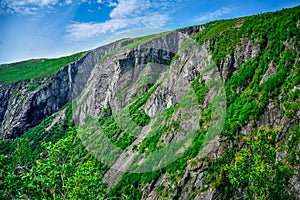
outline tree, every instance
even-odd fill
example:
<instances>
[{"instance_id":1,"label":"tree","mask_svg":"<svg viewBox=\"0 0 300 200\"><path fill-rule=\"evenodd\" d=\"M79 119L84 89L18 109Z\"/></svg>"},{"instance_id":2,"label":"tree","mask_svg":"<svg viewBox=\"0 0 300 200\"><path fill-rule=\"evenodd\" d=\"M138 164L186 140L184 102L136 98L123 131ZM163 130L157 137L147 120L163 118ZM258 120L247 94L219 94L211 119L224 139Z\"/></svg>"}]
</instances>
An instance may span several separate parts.
<instances>
[{"instance_id":1,"label":"tree","mask_svg":"<svg viewBox=\"0 0 300 200\"><path fill-rule=\"evenodd\" d=\"M249 199L288 199L286 191L289 179L291 177L292 173L285 159L276 162L276 137L280 132L280 130L260 129L251 135L244 138L246 145L239 151L235 153L234 158L231 163L226 165L224 168L230 183L232 187L232 191L237 191L238 188L242 188L246 197Z\"/></svg>"},{"instance_id":2,"label":"tree","mask_svg":"<svg viewBox=\"0 0 300 200\"><path fill-rule=\"evenodd\" d=\"M31 165L32 161L32 150L30 142L28 138L18 138L16 144L16 148L14 152L13 153L13 159L17 165L26 166L27 166Z\"/></svg>"}]
</instances>

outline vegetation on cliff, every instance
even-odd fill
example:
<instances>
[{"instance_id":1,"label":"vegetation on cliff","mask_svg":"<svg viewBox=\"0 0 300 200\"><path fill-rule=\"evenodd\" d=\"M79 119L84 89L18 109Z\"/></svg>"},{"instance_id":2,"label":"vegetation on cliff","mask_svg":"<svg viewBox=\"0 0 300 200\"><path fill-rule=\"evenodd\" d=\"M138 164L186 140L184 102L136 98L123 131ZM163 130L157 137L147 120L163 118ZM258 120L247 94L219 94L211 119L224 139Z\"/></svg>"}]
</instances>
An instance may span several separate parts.
<instances>
[{"instance_id":1,"label":"vegetation on cliff","mask_svg":"<svg viewBox=\"0 0 300 200\"><path fill-rule=\"evenodd\" d=\"M299 95L300 73L299 53L300 49L300 7L230 20L215 21L205 24L205 29L193 35L199 46L208 42L213 59L224 79L227 102L226 118L220 138L225 151L217 159L197 158L208 133L207 128L211 112L211 105L201 112L198 122L198 129L192 133L196 135L190 143L189 147L180 158L166 167L146 173L125 173L115 186L111 188L102 180L109 167L97 160L81 142L81 139L73 123L71 102L62 109L65 116L49 130L55 116L50 116L37 126L32 128L21 137L13 141L1 140L0 161L0 197L4 199L98 199L112 198L131 199L141 199L150 187L163 199L180 199L184 194L184 188L192 194L188 197L192 198L206 191L215 190L214 198L223 199L294 199L296 194L290 190L293 186L290 181L299 169L300 155L299 145L300 139L299 111L300 101ZM134 145L133 150L142 154L155 151L166 145L162 137L179 129L180 118L173 120L174 114L180 109L202 105L209 90L199 75L190 84L191 92L195 93L198 105L191 105L186 101L182 101L162 112L159 119L151 125L152 137L145 138L138 147ZM83 54L77 54L70 57L54 60L45 60L41 68L41 60L22 63L18 64L24 76L20 76L18 80L12 76L4 76L17 68L10 66L0 67L0 81L7 84L20 80L47 76L57 70L58 64L65 65L80 58ZM92 118L90 123L95 123L114 144L122 149L126 149L136 138L121 129L112 114L109 107L96 121ZM154 85L128 106L129 115L135 123L142 127L149 125L152 119L142 108L159 85ZM260 53L237 68L233 66L223 71L225 63L234 58L235 52L246 38L259 48ZM205 181L200 188L189 182L188 169L198 165L206 168ZM262 122L268 117L269 107L280 113L284 122L281 127L274 127L274 121L279 119L269 119L267 123ZM37 77L45 66L53 66L57 66ZM274 73L265 78L267 70L275 66L276 69ZM159 185L154 185L160 179L165 180Z\"/></svg>"}]
</instances>

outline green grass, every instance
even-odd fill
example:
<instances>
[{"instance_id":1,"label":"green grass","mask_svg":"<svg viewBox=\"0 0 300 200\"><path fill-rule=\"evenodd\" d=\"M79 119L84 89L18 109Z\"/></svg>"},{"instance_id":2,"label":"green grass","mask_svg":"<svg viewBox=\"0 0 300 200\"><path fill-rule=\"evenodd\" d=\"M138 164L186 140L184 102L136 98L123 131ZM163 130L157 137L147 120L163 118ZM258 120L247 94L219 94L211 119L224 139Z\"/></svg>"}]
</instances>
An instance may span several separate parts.
<instances>
[{"instance_id":1,"label":"green grass","mask_svg":"<svg viewBox=\"0 0 300 200\"><path fill-rule=\"evenodd\" d=\"M53 76L58 70L67 65L81 58L86 52L81 52L79 53L64 57L52 59L34 59L26 61L24 61L16 63L0 65L0 80L1 84L6 85L14 83L19 81L31 79L35 79Z\"/></svg>"},{"instance_id":2,"label":"green grass","mask_svg":"<svg viewBox=\"0 0 300 200\"><path fill-rule=\"evenodd\" d=\"M136 47L141 44L148 42L153 39L160 38L164 37L172 31L166 31L168 32L157 33L159 34L154 34L146 36L140 38L136 41L120 48L114 50L109 52L102 57L98 62L99 63L103 62L105 59L114 54L124 49L130 49ZM126 41L127 39L121 40L120 41L120 42L124 42L124 40Z\"/></svg>"},{"instance_id":3,"label":"green grass","mask_svg":"<svg viewBox=\"0 0 300 200\"><path fill-rule=\"evenodd\" d=\"M67 65L81 58L86 52L82 52L68 56L54 59L35 59L14 63L10 64L6 64L0 65L0 83L4 85L12 84L13 83L24 80L35 79L53 76L58 70ZM162 32L164 33L155 34L139 38L138 40L119 49L110 52L101 58L99 62L104 60L111 55L123 49L129 48L133 48L141 44L149 41L153 39L162 37L166 36L169 32ZM127 39L123 39L126 41ZM123 40L120 41L123 42Z\"/></svg>"},{"instance_id":4,"label":"green grass","mask_svg":"<svg viewBox=\"0 0 300 200\"><path fill-rule=\"evenodd\" d=\"M147 42L151 40L156 38L160 38L164 37L172 31L165 31L167 32L157 33L159 34L154 34L142 37L140 39L133 43L129 44L123 47L128 48L133 48L139 45Z\"/></svg>"}]
</instances>

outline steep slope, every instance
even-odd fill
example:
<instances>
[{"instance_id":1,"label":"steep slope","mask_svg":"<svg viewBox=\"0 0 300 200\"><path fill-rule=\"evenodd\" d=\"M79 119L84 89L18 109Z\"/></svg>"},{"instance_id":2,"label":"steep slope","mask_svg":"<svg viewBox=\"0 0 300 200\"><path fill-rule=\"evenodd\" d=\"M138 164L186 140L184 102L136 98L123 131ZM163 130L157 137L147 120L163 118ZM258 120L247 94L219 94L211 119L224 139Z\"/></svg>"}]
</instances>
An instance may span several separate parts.
<instances>
[{"instance_id":1,"label":"steep slope","mask_svg":"<svg viewBox=\"0 0 300 200\"><path fill-rule=\"evenodd\" d=\"M2 87L0 100L7 103L0 108L2 118L1 133L3 138L14 138L21 135L17 140L1 140L3 148L0 153L1 176L0 189L2 198L89 199L117 198L124 199L300 199L299 153L300 147L300 75L300 42L300 7L276 12L229 20L216 21L200 26L191 27L146 37L120 41L91 51L77 61L61 69L54 77L43 79L35 90L29 93L23 105L16 108L30 81L19 82L21 88L13 92L17 83ZM27 121L33 117L28 110L34 110L39 106L50 111L40 115L35 122ZM46 100L47 104L35 103L37 98ZM59 105L51 100L55 96ZM26 119L24 124L21 119Z\"/></svg>"},{"instance_id":2,"label":"steep slope","mask_svg":"<svg viewBox=\"0 0 300 200\"><path fill-rule=\"evenodd\" d=\"M101 57L117 48L127 45L133 41L116 42L96 49L86 53L81 53L66 57L50 60L33 60L7 65L1 65L0 88L0 139L13 139L20 136L30 128L36 126L44 119L57 111L81 92L82 88L80 82L86 82L92 69ZM73 84L75 77L77 82Z\"/></svg>"}]
</instances>

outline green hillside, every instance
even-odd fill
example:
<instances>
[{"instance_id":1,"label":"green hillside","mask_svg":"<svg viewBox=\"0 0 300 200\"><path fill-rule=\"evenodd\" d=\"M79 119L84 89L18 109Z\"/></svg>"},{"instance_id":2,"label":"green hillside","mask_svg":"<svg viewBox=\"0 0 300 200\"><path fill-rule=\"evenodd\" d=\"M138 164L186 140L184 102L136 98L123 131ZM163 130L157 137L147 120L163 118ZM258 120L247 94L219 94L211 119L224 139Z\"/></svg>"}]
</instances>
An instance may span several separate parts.
<instances>
[{"instance_id":1,"label":"green hillside","mask_svg":"<svg viewBox=\"0 0 300 200\"><path fill-rule=\"evenodd\" d=\"M74 54L69 56L53 59L34 59L26 61L18 62L19 63L6 64L0 65L0 81L3 85L7 85L13 83L24 80L35 79L36 79L53 76L58 70L65 66L81 58L85 53L86 52L82 52L80 53Z\"/></svg>"},{"instance_id":2,"label":"green hillside","mask_svg":"<svg viewBox=\"0 0 300 200\"><path fill-rule=\"evenodd\" d=\"M0 144L0 199L141 199L148 188L156 188L155 192L163 199L179 199L183 196L185 187L191 191L191 199L205 191L215 190L217 195L216 199L295 199L287 192L291 185L290 180L300 165L300 151L298 147L300 140L300 123L297 117L300 106L300 91L295 87L300 85L300 31L299 27L300 15L300 7L235 19L216 21L205 24L206 29L192 36L199 46L208 42L212 57L217 66L220 67L228 55L232 55L244 37L261 47L261 54L243 63L234 73L224 76L227 106L225 123L220 137L226 146L222 155L218 159L197 158L198 153L202 150L202 144L206 144L207 127L212 109L211 105L201 112L198 120L199 126L189 147L181 158L164 168L146 173L125 173L117 184L111 188L102 180L109 167L95 159L83 144L72 118L72 107L71 103L64 106L64 118L48 131L44 130L50 126L55 116L48 117L39 125L32 128L19 138L13 141L3 140ZM85 53L79 53L72 56L48 60L32 60L14 64L0 66L0 82L8 84L22 80L52 76L60 68L80 58ZM188 106L182 101L162 112L160 120L152 125L151 129L156 135L144 139L135 151L141 153L151 152L160 149L165 145L161 139L163 135L179 128L180 119L173 121L172 115L179 109ZM116 122L112 113L105 110L96 121L86 119L90 123L95 123L114 144L122 149L128 147L136 138L121 129ZM128 105L130 118L143 128L150 123L150 118L142 108L159 85L155 85ZM270 102L282 113L284 119L292 124L291 128L286 130L284 126L275 128L260 126L259 122ZM189 178L183 179L188 166L197 166L197 163L206 169L204 186L199 189L188 186ZM204 102L204 98L208 91L207 87L197 77L189 86L196 95L199 106ZM264 82L260 82L271 64L276 65L276 71ZM245 135L243 131L246 126L251 128L250 135ZM157 181L164 179L164 184L156 185Z\"/></svg>"}]
</instances>

